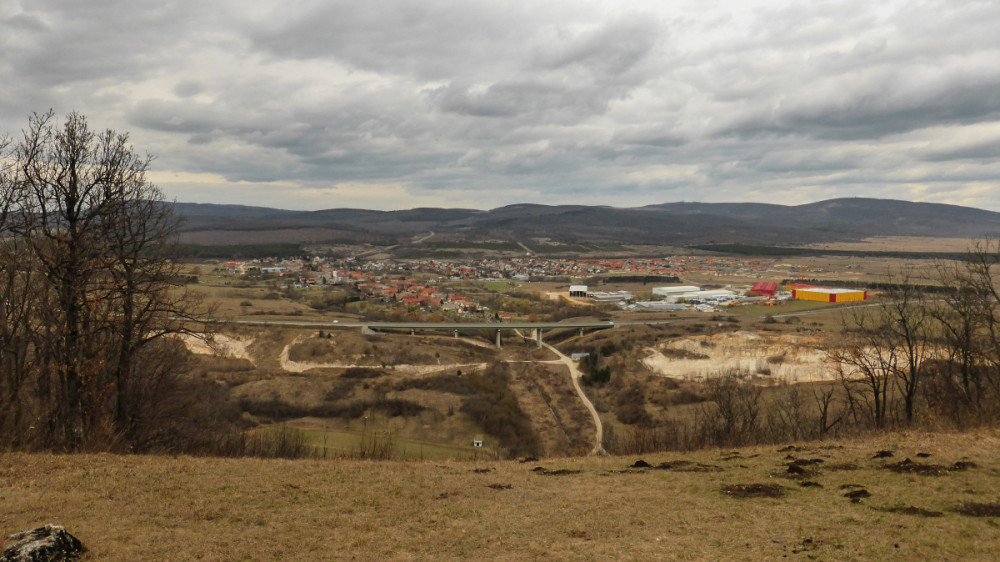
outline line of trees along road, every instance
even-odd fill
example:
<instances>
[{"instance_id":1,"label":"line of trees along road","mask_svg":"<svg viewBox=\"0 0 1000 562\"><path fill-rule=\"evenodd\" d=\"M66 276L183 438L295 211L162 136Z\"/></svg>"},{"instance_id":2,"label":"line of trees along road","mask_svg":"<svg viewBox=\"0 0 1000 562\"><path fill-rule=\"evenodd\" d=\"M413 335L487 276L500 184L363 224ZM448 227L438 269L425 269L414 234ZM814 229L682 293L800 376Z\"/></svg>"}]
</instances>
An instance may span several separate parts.
<instances>
[{"instance_id":1,"label":"line of trees along road","mask_svg":"<svg viewBox=\"0 0 1000 562\"><path fill-rule=\"evenodd\" d=\"M176 285L178 266L170 259L178 221L160 191L145 178L151 157L135 152L124 133L91 130L83 116L73 113L60 124L51 112L32 116L20 139L0 138L0 344L0 449L97 450L139 450L152 447L161 436L158 422L177 369L182 363L178 339L163 337L183 330L179 318L188 317L194 304Z\"/></svg>"}]
</instances>

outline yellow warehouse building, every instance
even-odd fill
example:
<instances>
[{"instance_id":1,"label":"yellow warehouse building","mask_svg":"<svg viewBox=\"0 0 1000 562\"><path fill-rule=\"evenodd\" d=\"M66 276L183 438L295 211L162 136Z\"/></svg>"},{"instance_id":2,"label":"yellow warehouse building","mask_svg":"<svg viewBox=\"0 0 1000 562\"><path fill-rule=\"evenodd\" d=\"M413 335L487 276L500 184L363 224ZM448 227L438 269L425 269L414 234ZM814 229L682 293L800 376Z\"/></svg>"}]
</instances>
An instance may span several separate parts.
<instances>
[{"instance_id":1,"label":"yellow warehouse building","mask_svg":"<svg viewBox=\"0 0 1000 562\"><path fill-rule=\"evenodd\" d=\"M804 300L822 302L838 303L849 302L858 302L867 300L867 292L853 289L829 288L808 288L796 289L792 291L793 298L797 300Z\"/></svg>"}]
</instances>

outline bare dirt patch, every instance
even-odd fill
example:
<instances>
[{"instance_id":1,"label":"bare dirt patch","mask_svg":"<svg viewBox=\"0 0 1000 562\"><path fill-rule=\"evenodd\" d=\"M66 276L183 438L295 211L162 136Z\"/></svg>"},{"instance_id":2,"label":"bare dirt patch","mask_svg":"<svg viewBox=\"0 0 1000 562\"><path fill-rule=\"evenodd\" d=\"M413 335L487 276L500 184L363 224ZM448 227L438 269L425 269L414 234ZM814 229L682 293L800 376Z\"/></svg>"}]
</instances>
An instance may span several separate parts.
<instances>
[{"instance_id":1,"label":"bare dirt patch","mask_svg":"<svg viewBox=\"0 0 1000 562\"><path fill-rule=\"evenodd\" d=\"M843 494L843 496L849 499L854 503L859 503L861 499L872 497L870 492L863 488L862 488L849 491Z\"/></svg>"},{"instance_id":2,"label":"bare dirt patch","mask_svg":"<svg viewBox=\"0 0 1000 562\"><path fill-rule=\"evenodd\" d=\"M964 503L955 508L955 512L965 515L976 517L1000 517L1000 503Z\"/></svg>"},{"instance_id":3,"label":"bare dirt patch","mask_svg":"<svg viewBox=\"0 0 1000 562\"><path fill-rule=\"evenodd\" d=\"M929 510L909 505L901 505L897 506L888 506L877 508L880 511L899 514L920 516L923 517L940 517L944 515L942 512Z\"/></svg>"},{"instance_id":4,"label":"bare dirt patch","mask_svg":"<svg viewBox=\"0 0 1000 562\"><path fill-rule=\"evenodd\" d=\"M783 488L777 485L756 483L754 484L736 484L724 486L721 491L726 495L739 498L758 498L762 497L773 498L781 498L784 494Z\"/></svg>"},{"instance_id":5,"label":"bare dirt patch","mask_svg":"<svg viewBox=\"0 0 1000 562\"><path fill-rule=\"evenodd\" d=\"M582 472L581 470L564 469L560 469L550 470L545 468L541 466L538 466L531 470L534 473L539 475L548 476L557 476L578 474Z\"/></svg>"},{"instance_id":6,"label":"bare dirt patch","mask_svg":"<svg viewBox=\"0 0 1000 562\"><path fill-rule=\"evenodd\" d=\"M884 469L899 473L907 473L931 476L938 476L957 471L964 471L977 466L976 464L970 461L959 461L950 466L932 464L918 463L907 458L902 461L895 463L884 465Z\"/></svg>"},{"instance_id":7,"label":"bare dirt patch","mask_svg":"<svg viewBox=\"0 0 1000 562\"><path fill-rule=\"evenodd\" d=\"M929 247L938 252L967 252L972 241L965 238L889 236L881 236L867 238L857 242L842 242L824 243L807 245L807 247L840 250L867 251L925 252Z\"/></svg>"}]
</instances>

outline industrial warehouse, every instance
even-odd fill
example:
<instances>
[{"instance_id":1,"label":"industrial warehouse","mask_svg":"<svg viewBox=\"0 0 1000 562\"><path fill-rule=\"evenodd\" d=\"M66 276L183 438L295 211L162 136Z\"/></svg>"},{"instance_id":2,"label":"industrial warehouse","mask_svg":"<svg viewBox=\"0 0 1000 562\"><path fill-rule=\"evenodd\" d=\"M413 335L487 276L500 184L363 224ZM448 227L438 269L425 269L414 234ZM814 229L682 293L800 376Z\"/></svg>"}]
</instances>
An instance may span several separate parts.
<instances>
[{"instance_id":1,"label":"industrial warehouse","mask_svg":"<svg viewBox=\"0 0 1000 562\"><path fill-rule=\"evenodd\" d=\"M653 300L637 301L631 292L622 290L614 291L592 291L585 285L570 286L570 296L590 299L596 302L614 302L624 309L649 312L695 310L707 312L718 311L718 307L755 303L773 304L794 300L833 303L861 302L867 300L868 294L866 290L832 287L822 287L805 284L793 283L780 286L774 282L759 282L750 287L742 289L736 288L703 289L697 286L662 286L651 289Z\"/></svg>"}]
</instances>

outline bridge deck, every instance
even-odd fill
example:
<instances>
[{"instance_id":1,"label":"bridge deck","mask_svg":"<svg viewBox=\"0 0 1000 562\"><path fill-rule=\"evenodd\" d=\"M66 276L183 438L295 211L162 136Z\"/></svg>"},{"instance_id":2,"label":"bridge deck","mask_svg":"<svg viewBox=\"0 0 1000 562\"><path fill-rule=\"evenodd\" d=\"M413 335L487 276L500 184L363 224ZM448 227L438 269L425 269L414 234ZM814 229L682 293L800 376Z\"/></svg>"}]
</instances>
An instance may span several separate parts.
<instances>
[{"instance_id":1,"label":"bridge deck","mask_svg":"<svg viewBox=\"0 0 1000 562\"><path fill-rule=\"evenodd\" d=\"M424 330L497 330L520 329L528 330L537 329L549 330L554 329L609 329L615 326L614 322L600 321L593 322L504 322L492 323L406 322L358 322L357 325L361 325L373 330L385 329Z\"/></svg>"}]
</instances>

